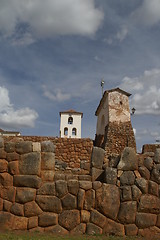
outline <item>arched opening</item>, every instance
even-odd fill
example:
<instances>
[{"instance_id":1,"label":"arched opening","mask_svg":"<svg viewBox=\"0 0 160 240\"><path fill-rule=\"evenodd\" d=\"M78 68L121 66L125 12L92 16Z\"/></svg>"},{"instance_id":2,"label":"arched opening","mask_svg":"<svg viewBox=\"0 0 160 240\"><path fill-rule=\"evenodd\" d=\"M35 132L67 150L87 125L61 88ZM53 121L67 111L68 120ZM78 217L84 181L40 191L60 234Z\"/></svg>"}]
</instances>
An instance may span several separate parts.
<instances>
[{"instance_id":1,"label":"arched opening","mask_svg":"<svg viewBox=\"0 0 160 240\"><path fill-rule=\"evenodd\" d=\"M76 136L77 134L77 130L78 129L74 128L72 130L72 136Z\"/></svg>"},{"instance_id":2,"label":"arched opening","mask_svg":"<svg viewBox=\"0 0 160 240\"><path fill-rule=\"evenodd\" d=\"M69 117L68 120L68 124L73 124L73 117Z\"/></svg>"},{"instance_id":3,"label":"arched opening","mask_svg":"<svg viewBox=\"0 0 160 240\"><path fill-rule=\"evenodd\" d=\"M68 136L68 128L66 126L64 129L64 135L67 136Z\"/></svg>"}]
</instances>

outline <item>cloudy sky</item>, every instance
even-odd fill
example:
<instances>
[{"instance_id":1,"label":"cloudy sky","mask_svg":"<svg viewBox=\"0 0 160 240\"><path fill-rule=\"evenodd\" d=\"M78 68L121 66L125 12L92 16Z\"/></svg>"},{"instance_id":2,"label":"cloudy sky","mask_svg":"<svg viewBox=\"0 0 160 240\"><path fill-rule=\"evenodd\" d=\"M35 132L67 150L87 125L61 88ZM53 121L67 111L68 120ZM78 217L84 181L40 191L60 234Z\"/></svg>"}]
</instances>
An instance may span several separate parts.
<instances>
[{"instance_id":1,"label":"cloudy sky","mask_svg":"<svg viewBox=\"0 0 160 240\"><path fill-rule=\"evenodd\" d=\"M84 113L82 124L82 136L94 138L96 127L95 111L99 103L101 96L100 82L103 77L105 82L104 89L109 89L119 87L131 93L130 107L136 107L136 112L132 119L132 124L136 131L136 137L138 148L147 143L153 143L160 138L160 17L160 0L56 0L0 0L0 124L0 128L7 130L17 130L26 135L40 135L59 136L59 112L70 109L74 109Z\"/></svg>"}]
</instances>

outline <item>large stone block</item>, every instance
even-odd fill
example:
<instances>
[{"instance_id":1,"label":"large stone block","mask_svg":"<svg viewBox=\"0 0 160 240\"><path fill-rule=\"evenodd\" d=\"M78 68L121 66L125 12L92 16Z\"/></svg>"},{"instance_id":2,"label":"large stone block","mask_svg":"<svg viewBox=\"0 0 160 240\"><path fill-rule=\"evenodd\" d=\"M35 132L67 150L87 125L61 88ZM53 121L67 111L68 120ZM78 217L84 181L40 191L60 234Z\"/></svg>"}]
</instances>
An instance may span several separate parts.
<instances>
[{"instance_id":1,"label":"large stone block","mask_svg":"<svg viewBox=\"0 0 160 240\"><path fill-rule=\"evenodd\" d=\"M154 227L151 227L143 229L139 229L138 234L140 236L145 238L143 239L147 238L145 239L152 239L154 235L154 239L157 240L159 240L160 238L160 229L158 227L152 226Z\"/></svg>"},{"instance_id":2,"label":"large stone block","mask_svg":"<svg viewBox=\"0 0 160 240\"><path fill-rule=\"evenodd\" d=\"M0 159L6 159L7 154L6 153L3 149L0 148Z\"/></svg>"},{"instance_id":3,"label":"large stone block","mask_svg":"<svg viewBox=\"0 0 160 240\"><path fill-rule=\"evenodd\" d=\"M103 180L104 176L103 177L104 170L93 167L92 166L91 171L92 181L98 181Z\"/></svg>"},{"instance_id":4,"label":"large stone block","mask_svg":"<svg viewBox=\"0 0 160 240\"><path fill-rule=\"evenodd\" d=\"M105 168L104 173L104 183L110 184L114 184L115 185L117 181L117 169L113 168L108 167L110 168Z\"/></svg>"},{"instance_id":5,"label":"large stone block","mask_svg":"<svg viewBox=\"0 0 160 240\"><path fill-rule=\"evenodd\" d=\"M78 209L83 209L85 197L85 190L81 189L79 189L78 194L78 198L77 196L78 202Z\"/></svg>"},{"instance_id":6,"label":"large stone block","mask_svg":"<svg viewBox=\"0 0 160 240\"><path fill-rule=\"evenodd\" d=\"M138 227L139 228L147 228L153 226L157 225L156 224L157 216L153 214L147 213L139 213L139 211L136 215L136 224Z\"/></svg>"},{"instance_id":7,"label":"large stone block","mask_svg":"<svg viewBox=\"0 0 160 240\"><path fill-rule=\"evenodd\" d=\"M106 217L100 213L96 210L93 209L91 212L91 216L90 221L100 227L103 228L105 224Z\"/></svg>"},{"instance_id":8,"label":"large stone block","mask_svg":"<svg viewBox=\"0 0 160 240\"><path fill-rule=\"evenodd\" d=\"M120 236L124 236L125 234L124 225L123 225L112 220L107 218L105 222L105 224L103 230L103 234L110 235Z\"/></svg>"},{"instance_id":9,"label":"large stone block","mask_svg":"<svg viewBox=\"0 0 160 240\"><path fill-rule=\"evenodd\" d=\"M79 184L78 180L70 179L72 180L69 180L67 184L68 184L68 189L69 193L74 194L72 195L77 195L78 193L79 188Z\"/></svg>"},{"instance_id":10,"label":"large stone block","mask_svg":"<svg viewBox=\"0 0 160 240\"><path fill-rule=\"evenodd\" d=\"M126 225L125 226L125 232L127 236L136 236L138 232L138 229L136 225L134 224L128 224Z\"/></svg>"},{"instance_id":11,"label":"large stone block","mask_svg":"<svg viewBox=\"0 0 160 240\"><path fill-rule=\"evenodd\" d=\"M47 182L45 181L52 182L53 182L55 173L54 170L41 170L41 177L42 181Z\"/></svg>"},{"instance_id":12,"label":"large stone block","mask_svg":"<svg viewBox=\"0 0 160 240\"><path fill-rule=\"evenodd\" d=\"M16 189L15 187L11 187L11 186L8 187L0 186L0 195L2 198L11 202L14 202L15 201Z\"/></svg>"},{"instance_id":13,"label":"large stone block","mask_svg":"<svg viewBox=\"0 0 160 240\"><path fill-rule=\"evenodd\" d=\"M41 155L41 161L42 159L41 164L41 169L44 170L54 170L55 168L55 154L51 152L43 152Z\"/></svg>"},{"instance_id":14,"label":"large stone block","mask_svg":"<svg viewBox=\"0 0 160 240\"><path fill-rule=\"evenodd\" d=\"M137 156L135 151L136 150L130 147L126 147L123 151L118 165L118 169L122 170L126 170L128 171L133 170L137 170L138 168L138 161Z\"/></svg>"},{"instance_id":15,"label":"large stone block","mask_svg":"<svg viewBox=\"0 0 160 240\"><path fill-rule=\"evenodd\" d=\"M121 203L120 210L118 216L119 221L124 224L128 224L135 223L135 220L137 208L137 202L133 201L129 201Z\"/></svg>"},{"instance_id":16,"label":"large stone block","mask_svg":"<svg viewBox=\"0 0 160 240\"><path fill-rule=\"evenodd\" d=\"M6 173L0 173L0 185L7 186L13 186L13 178L10 174L5 172Z\"/></svg>"},{"instance_id":17,"label":"large stone block","mask_svg":"<svg viewBox=\"0 0 160 240\"><path fill-rule=\"evenodd\" d=\"M33 152L41 152L41 143L37 142L33 142L32 144L33 150Z\"/></svg>"},{"instance_id":18,"label":"large stone block","mask_svg":"<svg viewBox=\"0 0 160 240\"><path fill-rule=\"evenodd\" d=\"M4 159L0 159L0 173L7 172L8 168L8 162Z\"/></svg>"},{"instance_id":19,"label":"large stone block","mask_svg":"<svg viewBox=\"0 0 160 240\"><path fill-rule=\"evenodd\" d=\"M4 148L7 153L11 153L15 151L15 142L7 142L6 144L5 142Z\"/></svg>"},{"instance_id":20,"label":"large stone block","mask_svg":"<svg viewBox=\"0 0 160 240\"><path fill-rule=\"evenodd\" d=\"M11 213L15 214L13 215L24 216L24 209L23 205L22 205L18 203L14 203L11 207L10 212L11 210Z\"/></svg>"},{"instance_id":21,"label":"large stone block","mask_svg":"<svg viewBox=\"0 0 160 240\"><path fill-rule=\"evenodd\" d=\"M120 177L120 181L122 186L127 185L134 185L135 181L135 176L133 172L134 171L124 171Z\"/></svg>"},{"instance_id":22,"label":"large stone block","mask_svg":"<svg viewBox=\"0 0 160 240\"><path fill-rule=\"evenodd\" d=\"M131 201L132 199L132 193L131 186L124 186L122 187L121 188L121 201Z\"/></svg>"},{"instance_id":23,"label":"large stone block","mask_svg":"<svg viewBox=\"0 0 160 240\"><path fill-rule=\"evenodd\" d=\"M117 166L120 160L120 158L119 154L112 153L108 158L109 158L109 167L113 168L117 168Z\"/></svg>"},{"instance_id":24,"label":"large stone block","mask_svg":"<svg viewBox=\"0 0 160 240\"><path fill-rule=\"evenodd\" d=\"M157 183L152 181L149 181L148 184L148 193L152 195L158 196L159 194L159 187Z\"/></svg>"},{"instance_id":25,"label":"large stone block","mask_svg":"<svg viewBox=\"0 0 160 240\"><path fill-rule=\"evenodd\" d=\"M33 201L31 202L25 203L24 206L24 213L26 217L31 217L40 215L42 212L41 208L39 207L35 201Z\"/></svg>"},{"instance_id":26,"label":"large stone block","mask_svg":"<svg viewBox=\"0 0 160 240\"><path fill-rule=\"evenodd\" d=\"M96 147L93 147L91 161L92 168L93 167L97 168L102 169L104 158L105 153L104 149Z\"/></svg>"},{"instance_id":27,"label":"large stone block","mask_svg":"<svg viewBox=\"0 0 160 240\"><path fill-rule=\"evenodd\" d=\"M83 190L88 190L92 188L92 182L90 181L79 181L79 184L80 188L85 189Z\"/></svg>"},{"instance_id":28,"label":"large stone block","mask_svg":"<svg viewBox=\"0 0 160 240\"><path fill-rule=\"evenodd\" d=\"M37 176L31 175L33 176L29 175L15 175L14 178L14 186L19 187L24 187L35 188L39 188L41 184L42 180Z\"/></svg>"},{"instance_id":29,"label":"large stone block","mask_svg":"<svg viewBox=\"0 0 160 240\"><path fill-rule=\"evenodd\" d=\"M67 182L63 180L59 180L57 181L56 182L56 192L58 197L61 198L63 197L68 193Z\"/></svg>"},{"instance_id":30,"label":"large stone block","mask_svg":"<svg viewBox=\"0 0 160 240\"><path fill-rule=\"evenodd\" d=\"M95 207L95 191L92 189L88 190L85 192L84 209L86 210L90 210Z\"/></svg>"},{"instance_id":31,"label":"large stone block","mask_svg":"<svg viewBox=\"0 0 160 240\"><path fill-rule=\"evenodd\" d=\"M76 226L80 224L80 212L77 210L66 210L60 214L59 217L59 224L63 227L70 231L76 227Z\"/></svg>"},{"instance_id":32,"label":"large stone block","mask_svg":"<svg viewBox=\"0 0 160 240\"><path fill-rule=\"evenodd\" d=\"M92 223L87 223L87 226L86 233L90 235L102 234L102 228L101 228L98 226Z\"/></svg>"},{"instance_id":33,"label":"large stone block","mask_svg":"<svg viewBox=\"0 0 160 240\"><path fill-rule=\"evenodd\" d=\"M3 211L10 212L12 206L12 202L10 202L6 200L4 200L3 203Z\"/></svg>"},{"instance_id":34,"label":"large stone block","mask_svg":"<svg viewBox=\"0 0 160 240\"><path fill-rule=\"evenodd\" d=\"M151 180L155 181L157 183L160 185L160 164L156 164L158 165L155 165L151 173Z\"/></svg>"},{"instance_id":35,"label":"large stone block","mask_svg":"<svg viewBox=\"0 0 160 240\"><path fill-rule=\"evenodd\" d=\"M60 199L54 196L49 196L39 195L36 197L36 201L43 211L57 213L61 213L62 211L62 207Z\"/></svg>"},{"instance_id":36,"label":"large stone block","mask_svg":"<svg viewBox=\"0 0 160 240\"><path fill-rule=\"evenodd\" d=\"M142 192L142 193L147 194L148 192L148 181L143 178L137 178L135 182L135 183L137 186Z\"/></svg>"},{"instance_id":37,"label":"large stone block","mask_svg":"<svg viewBox=\"0 0 160 240\"><path fill-rule=\"evenodd\" d=\"M12 230L13 220L14 222L14 217L11 213L5 212L0 212L0 230Z\"/></svg>"},{"instance_id":38,"label":"large stone block","mask_svg":"<svg viewBox=\"0 0 160 240\"><path fill-rule=\"evenodd\" d=\"M70 231L70 234L75 235L77 236L78 234L78 236L81 235L85 234L86 230L86 224L84 223L80 223L80 224L76 226L73 230Z\"/></svg>"},{"instance_id":39,"label":"large stone block","mask_svg":"<svg viewBox=\"0 0 160 240\"><path fill-rule=\"evenodd\" d=\"M34 217L30 217L28 220L28 229L31 229L39 227L38 226L38 216L32 216Z\"/></svg>"},{"instance_id":40,"label":"large stone block","mask_svg":"<svg viewBox=\"0 0 160 240\"><path fill-rule=\"evenodd\" d=\"M28 218L24 217L14 216L14 219L12 229L15 230L27 230L28 222Z\"/></svg>"},{"instance_id":41,"label":"large stone block","mask_svg":"<svg viewBox=\"0 0 160 240\"><path fill-rule=\"evenodd\" d=\"M76 209L77 207L77 200L76 196L73 195L69 193L66 195L61 199L62 203L63 209L68 210Z\"/></svg>"},{"instance_id":42,"label":"large stone block","mask_svg":"<svg viewBox=\"0 0 160 240\"><path fill-rule=\"evenodd\" d=\"M32 145L32 141L20 141L22 142L17 142L15 145L16 152L20 154L31 153L33 149Z\"/></svg>"},{"instance_id":43,"label":"large stone block","mask_svg":"<svg viewBox=\"0 0 160 240\"><path fill-rule=\"evenodd\" d=\"M59 224L58 223L58 215L54 213L45 212L41 214L41 216L40 214L38 218L39 226L42 227L47 227L55 225Z\"/></svg>"},{"instance_id":44,"label":"large stone block","mask_svg":"<svg viewBox=\"0 0 160 240\"><path fill-rule=\"evenodd\" d=\"M19 162L17 161L12 161L14 162L9 162L8 165L8 172L12 175L18 175L19 173Z\"/></svg>"},{"instance_id":45,"label":"large stone block","mask_svg":"<svg viewBox=\"0 0 160 240\"><path fill-rule=\"evenodd\" d=\"M56 194L55 189L55 183L53 182L49 183L51 182L47 182L43 184L37 191L37 195L53 195L54 196Z\"/></svg>"},{"instance_id":46,"label":"large stone block","mask_svg":"<svg viewBox=\"0 0 160 240\"><path fill-rule=\"evenodd\" d=\"M54 225L56 226L47 227L45 228L45 232L49 232L56 235L65 235L69 233L67 230L59 225Z\"/></svg>"},{"instance_id":47,"label":"large stone block","mask_svg":"<svg viewBox=\"0 0 160 240\"><path fill-rule=\"evenodd\" d=\"M139 172L141 176L142 177L147 180L151 179L150 178L150 172L145 166L141 166L140 168L139 166Z\"/></svg>"},{"instance_id":48,"label":"large stone block","mask_svg":"<svg viewBox=\"0 0 160 240\"><path fill-rule=\"evenodd\" d=\"M120 193L118 187L114 185L106 184L104 183L101 188L96 191L96 202L97 210L98 210L104 215L112 219L116 219L119 211L120 203Z\"/></svg>"},{"instance_id":49,"label":"large stone block","mask_svg":"<svg viewBox=\"0 0 160 240\"><path fill-rule=\"evenodd\" d=\"M154 161L155 163L159 163L160 165L160 148L156 148L154 157Z\"/></svg>"},{"instance_id":50,"label":"large stone block","mask_svg":"<svg viewBox=\"0 0 160 240\"><path fill-rule=\"evenodd\" d=\"M81 222L84 223L88 223L90 220L90 212L86 210L81 210Z\"/></svg>"},{"instance_id":51,"label":"large stone block","mask_svg":"<svg viewBox=\"0 0 160 240\"><path fill-rule=\"evenodd\" d=\"M17 188L16 195L16 202L23 204L29 202L34 201L36 196L36 189L30 188Z\"/></svg>"},{"instance_id":52,"label":"large stone block","mask_svg":"<svg viewBox=\"0 0 160 240\"><path fill-rule=\"evenodd\" d=\"M144 159L144 165L150 172L152 170L153 166L153 159L150 157L148 157Z\"/></svg>"},{"instance_id":53,"label":"large stone block","mask_svg":"<svg viewBox=\"0 0 160 240\"><path fill-rule=\"evenodd\" d=\"M38 176L40 175L41 167L41 157L40 153L36 152L34 152L30 153L21 155L21 158L19 162L19 171L21 175L38 175Z\"/></svg>"},{"instance_id":54,"label":"large stone block","mask_svg":"<svg viewBox=\"0 0 160 240\"><path fill-rule=\"evenodd\" d=\"M140 198L142 194L141 190L135 185L133 185L132 187L131 185L132 193L132 197L134 201L139 201Z\"/></svg>"},{"instance_id":55,"label":"large stone block","mask_svg":"<svg viewBox=\"0 0 160 240\"><path fill-rule=\"evenodd\" d=\"M142 195L140 199L139 205L138 207L138 211L143 212L149 213L158 214L160 213L160 198L157 197L153 195Z\"/></svg>"},{"instance_id":56,"label":"large stone block","mask_svg":"<svg viewBox=\"0 0 160 240\"><path fill-rule=\"evenodd\" d=\"M48 141L43 141L41 144L41 151L44 152L54 152L55 151L55 147L53 143L54 142Z\"/></svg>"},{"instance_id":57,"label":"large stone block","mask_svg":"<svg viewBox=\"0 0 160 240\"><path fill-rule=\"evenodd\" d=\"M20 155L18 153L14 152L10 153L7 153L6 159L8 162L17 161L20 159Z\"/></svg>"}]
</instances>

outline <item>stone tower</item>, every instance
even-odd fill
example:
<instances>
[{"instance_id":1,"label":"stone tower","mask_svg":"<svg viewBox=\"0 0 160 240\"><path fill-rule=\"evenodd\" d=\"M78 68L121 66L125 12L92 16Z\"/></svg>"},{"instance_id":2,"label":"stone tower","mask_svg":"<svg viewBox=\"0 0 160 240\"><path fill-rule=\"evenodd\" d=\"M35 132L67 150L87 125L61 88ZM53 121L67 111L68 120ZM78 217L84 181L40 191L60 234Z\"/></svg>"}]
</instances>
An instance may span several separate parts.
<instances>
[{"instance_id":1,"label":"stone tower","mask_svg":"<svg viewBox=\"0 0 160 240\"><path fill-rule=\"evenodd\" d=\"M79 112L75 112L77 111L71 109L71 110L66 111L62 112L60 112L60 137L65 138L81 138L81 120L83 116L83 113Z\"/></svg>"},{"instance_id":2,"label":"stone tower","mask_svg":"<svg viewBox=\"0 0 160 240\"><path fill-rule=\"evenodd\" d=\"M102 147L106 150L107 154L114 153L121 153L124 148L128 146L136 149L136 145L135 138L131 122L130 112L129 105L129 101L128 99L131 94L126 92L119 88L109 90L105 91L97 109L95 114L97 117L97 123L95 143L96 146Z\"/></svg>"}]
</instances>

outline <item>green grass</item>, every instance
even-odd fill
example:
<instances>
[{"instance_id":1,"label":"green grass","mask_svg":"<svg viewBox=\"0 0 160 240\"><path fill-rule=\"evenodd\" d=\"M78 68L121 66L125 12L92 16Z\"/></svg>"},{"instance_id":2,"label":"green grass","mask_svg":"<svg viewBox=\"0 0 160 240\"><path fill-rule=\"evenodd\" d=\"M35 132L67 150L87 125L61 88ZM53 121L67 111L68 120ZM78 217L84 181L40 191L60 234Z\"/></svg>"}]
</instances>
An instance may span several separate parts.
<instances>
[{"instance_id":1,"label":"green grass","mask_svg":"<svg viewBox=\"0 0 160 240\"><path fill-rule=\"evenodd\" d=\"M133 237L121 237L107 236L109 237L102 235L97 235L93 236L89 235L75 236L68 235L64 236L56 236L51 234L45 233L39 233L17 232L3 232L5 233L0 233L0 240L124 240L122 239L129 240L138 240L141 238Z\"/></svg>"}]
</instances>

